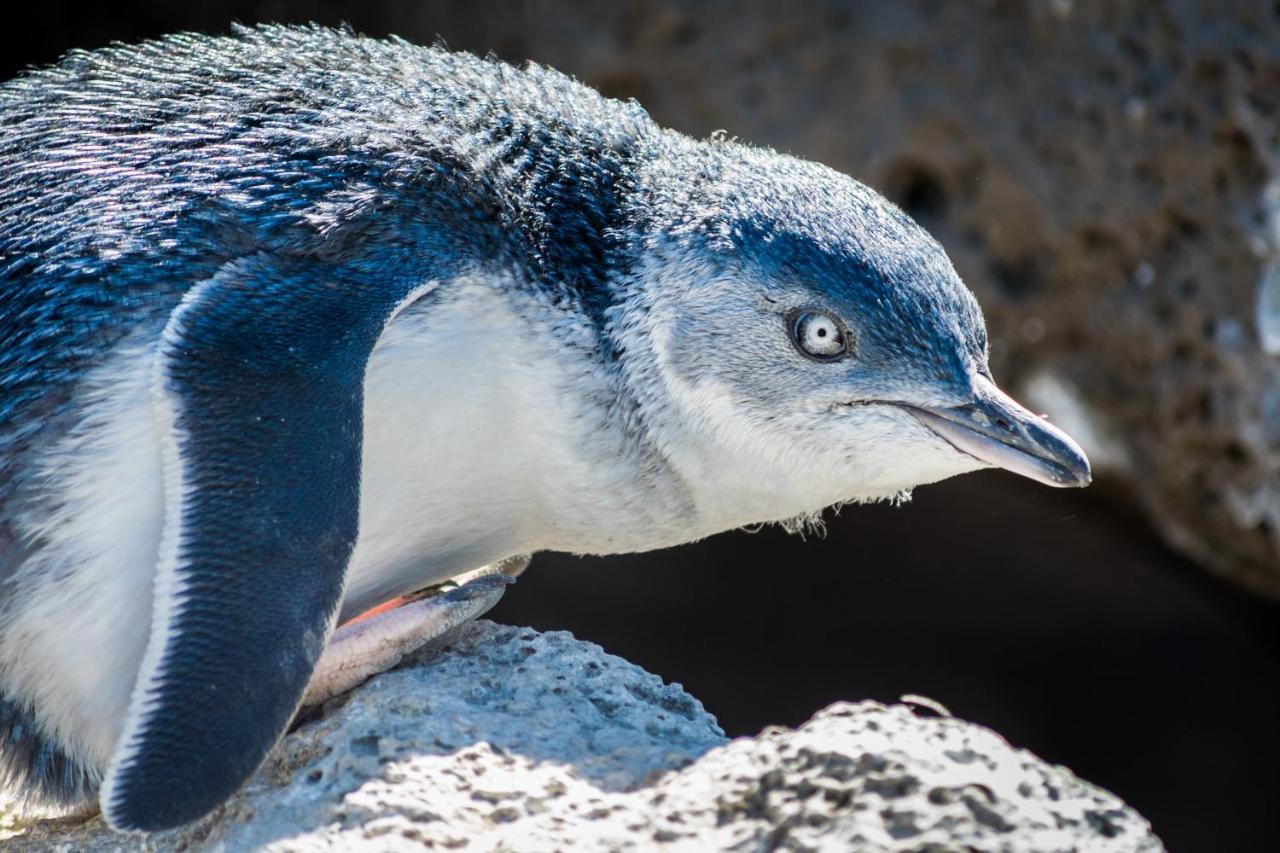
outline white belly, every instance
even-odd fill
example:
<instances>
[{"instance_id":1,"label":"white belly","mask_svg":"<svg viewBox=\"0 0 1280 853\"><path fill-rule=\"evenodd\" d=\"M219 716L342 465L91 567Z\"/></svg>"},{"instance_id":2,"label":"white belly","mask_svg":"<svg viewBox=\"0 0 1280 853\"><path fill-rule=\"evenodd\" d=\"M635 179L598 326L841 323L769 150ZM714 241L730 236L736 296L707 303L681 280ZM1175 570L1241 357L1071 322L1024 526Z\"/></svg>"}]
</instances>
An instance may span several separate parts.
<instances>
[{"instance_id":1,"label":"white belly","mask_svg":"<svg viewBox=\"0 0 1280 853\"><path fill-rule=\"evenodd\" d=\"M365 388L365 413L359 537L348 572L343 619L381 602L497 560L540 546L541 508L538 463L519 434L536 402L528 394L553 395L549 380L553 372L525 337L507 305L486 288L477 285L463 301L411 313L389 326L371 357Z\"/></svg>"}]
</instances>

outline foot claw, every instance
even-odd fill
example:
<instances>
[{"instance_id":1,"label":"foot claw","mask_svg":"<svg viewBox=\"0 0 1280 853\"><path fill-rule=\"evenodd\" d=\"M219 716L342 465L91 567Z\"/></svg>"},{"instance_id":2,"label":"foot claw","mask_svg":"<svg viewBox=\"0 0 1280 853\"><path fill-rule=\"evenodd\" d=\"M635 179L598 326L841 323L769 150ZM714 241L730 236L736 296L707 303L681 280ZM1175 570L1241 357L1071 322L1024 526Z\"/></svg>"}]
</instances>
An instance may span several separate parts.
<instances>
[{"instance_id":1,"label":"foot claw","mask_svg":"<svg viewBox=\"0 0 1280 853\"><path fill-rule=\"evenodd\" d=\"M447 592L440 596L443 600L451 602L459 602L468 601L480 596L496 591L500 593L507 586L514 584L518 578L504 574L494 574L481 576L469 581L458 587Z\"/></svg>"}]
</instances>

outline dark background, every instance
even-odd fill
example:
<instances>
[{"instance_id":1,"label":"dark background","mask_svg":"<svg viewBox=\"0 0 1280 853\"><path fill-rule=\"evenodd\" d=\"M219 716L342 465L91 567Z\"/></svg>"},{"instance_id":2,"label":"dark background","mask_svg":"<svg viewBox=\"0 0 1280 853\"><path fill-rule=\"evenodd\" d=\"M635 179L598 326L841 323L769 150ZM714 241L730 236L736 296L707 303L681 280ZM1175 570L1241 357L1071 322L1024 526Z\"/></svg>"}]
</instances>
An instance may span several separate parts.
<instances>
[{"instance_id":1,"label":"dark background","mask_svg":"<svg viewBox=\"0 0 1280 853\"><path fill-rule=\"evenodd\" d=\"M1166 550L1140 517L1129 494L1104 477L1088 492L1056 492L994 472L921 489L907 507L850 507L829 522L828 536L804 540L775 530L727 534L682 549L604 559L541 555L495 613L498 620L572 632L690 689L734 736L752 734L767 724L799 724L828 702L920 693L1115 792L1143 813L1172 850L1274 850L1280 748L1280 625L1275 606L1218 582ZM152 3L80 5L48 2L32 8L35 24L8 23L0 34L0 68L7 78L25 65L53 61L63 52L186 29L222 32L231 20L350 22L359 30L426 41L442 34L453 47L496 52L512 61L539 57L537 46L488 43L482 16L498 14L490 3L472 19L466 3ZM544 4L548 14L573 15L570 9Z\"/></svg>"}]
</instances>

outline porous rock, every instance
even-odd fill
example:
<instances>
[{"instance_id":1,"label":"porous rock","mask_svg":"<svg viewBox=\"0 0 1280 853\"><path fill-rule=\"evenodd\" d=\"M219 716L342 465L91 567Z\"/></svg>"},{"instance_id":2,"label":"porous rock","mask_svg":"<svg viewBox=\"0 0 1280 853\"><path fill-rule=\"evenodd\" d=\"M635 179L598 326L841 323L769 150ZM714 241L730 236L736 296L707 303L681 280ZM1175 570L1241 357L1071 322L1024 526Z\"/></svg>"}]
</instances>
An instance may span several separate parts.
<instances>
[{"instance_id":1,"label":"porous rock","mask_svg":"<svg viewBox=\"0 0 1280 853\"><path fill-rule=\"evenodd\" d=\"M289 735L250 784L230 803L193 828L143 839L112 834L100 820L40 824L6 843L23 850L380 850L425 847L472 850L787 849L946 850L1161 850L1146 821L1112 795L1009 745L990 730L952 718L871 702L832 705L799 729L770 728L757 737L728 741L713 718L686 692L563 632L546 633L482 622L463 627L444 648L429 651L328 706Z\"/></svg>"}]
</instances>

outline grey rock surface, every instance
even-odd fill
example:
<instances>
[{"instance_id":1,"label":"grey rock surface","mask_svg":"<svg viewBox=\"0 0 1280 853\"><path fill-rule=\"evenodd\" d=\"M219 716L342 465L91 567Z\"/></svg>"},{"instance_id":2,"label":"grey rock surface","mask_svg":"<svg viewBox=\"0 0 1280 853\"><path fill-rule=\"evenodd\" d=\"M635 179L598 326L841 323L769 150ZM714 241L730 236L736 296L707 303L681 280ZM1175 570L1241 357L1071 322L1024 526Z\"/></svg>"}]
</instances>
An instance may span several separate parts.
<instances>
[{"instance_id":1,"label":"grey rock surface","mask_svg":"<svg viewBox=\"0 0 1280 853\"><path fill-rule=\"evenodd\" d=\"M100 821L42 823L5 843L14 850L383 850L427 847L474 850L864 850L1153 851L1163 849L1144 820L1112 795L1011 746L988 729L943 716L922 716L907 706L870 703L832 705L799 729L768 729L759 736L728 742L713 718L685 691L573 637L481 622L461 628L445 647L428 651L328 706L289 735L250 784L216 815L190 829L144 839L112 834Z\"/></svg>"},{"instance_id":2,"label":"grey rock surface","mask_svg":"<svg viewBox=\"0 0 1280 853\"><path fill-rule=\"evenodd\" d=\"M1280 13L1264 0L1121 0L1027 0L871 3L630 0L588 5L544 0L451 0L411 6L389 0L371 5L363 26L428 42L441 33L456 47L549 63L615 96L638 98L659 122L700 136L719 130L835 166L889 193L939 237L982 302L991 324L993 369L1001 382L1083 438L1107 486L1130 493L1170 541L1200 562L1257 590L1280 596L1280 238Z\"/></svg>"}]
</instances>

